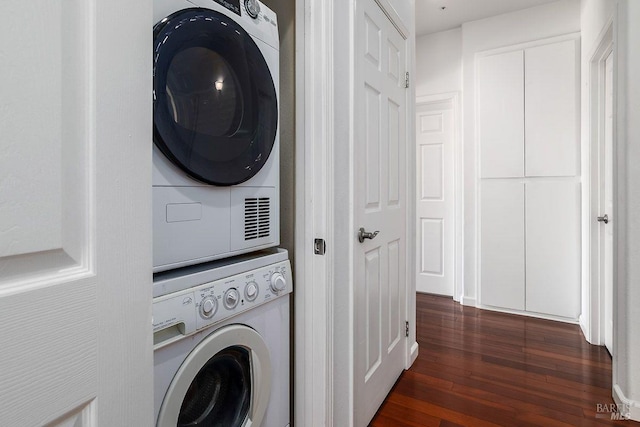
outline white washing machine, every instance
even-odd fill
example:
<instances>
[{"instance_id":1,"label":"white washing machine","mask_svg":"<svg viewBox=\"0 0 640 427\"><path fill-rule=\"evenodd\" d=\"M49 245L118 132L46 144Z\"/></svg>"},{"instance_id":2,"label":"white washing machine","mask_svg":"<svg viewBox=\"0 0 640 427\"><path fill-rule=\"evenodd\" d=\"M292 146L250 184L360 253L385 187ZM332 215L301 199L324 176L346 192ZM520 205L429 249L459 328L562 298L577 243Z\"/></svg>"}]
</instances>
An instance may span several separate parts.
<instances>
[{"instance_id":1,"label":"white washing machine","mask_svg":"<svg viewBox=\"0 0 640 427\"><path fill-rule=\"evenodd\" d=\"M276 14L256 0L154 0L154 79L153 104L154 126L153 171L153 265L156 272L272 247L279 245L279 143L278 120L279 39Z\"/></svg>"},{"instance_id":2,"label":"white washing machine","mask_svg":"<svg viewBox=\"0 0 640 427\"><path fill-rule=\"evenodd\" d=\"M292 290L291 272L286 250L275 250L252 258L244 257L223 264L194 266L156 275L154 282L154 294L164 294L155 298L153 302L155 419L157 427L196 426L237 427L286 427L290 424L289 361L289 295ZM227 274L239 270L243 271L229 276Z\"/></svg>"}]
</instances>

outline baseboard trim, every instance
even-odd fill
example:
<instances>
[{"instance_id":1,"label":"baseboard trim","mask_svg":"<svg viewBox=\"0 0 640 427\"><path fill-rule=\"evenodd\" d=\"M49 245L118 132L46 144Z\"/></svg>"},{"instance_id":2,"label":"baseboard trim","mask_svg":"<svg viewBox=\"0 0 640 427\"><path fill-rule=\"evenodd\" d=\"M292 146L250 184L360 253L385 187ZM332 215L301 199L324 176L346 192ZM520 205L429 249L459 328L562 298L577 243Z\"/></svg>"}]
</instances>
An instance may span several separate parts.
<instances>
[{"instance_id":1,"label":"baseboard trim","mask_svg":"<svg viewBox=\"0 0 640 427\"><path fill-rule=\"evenodd\" d=\"M460 299L460 303L465 306L477 307L477 303L476 298L473 298L467 297L463 295Z\"/></svg>"},{"instance_id":2,"label":"baseboard trim","mask_svg":"<svg viewBox=\"0 0 640 427\"><path fill-rule=\"evenodd\" d=\"M419 349L419 345L417 341L415 341L412 345L411 347L409 365L407 369L411 367L417 358L418 357Z\"/></svg>"},{"instance_id":3,"label":"baseboard trim","mask_svg":"<svg viewBox=\"0 0 640 427\"><path fill-rule=\"evenodd\" d=\"M585 323L585 319L583 315L581 314L578 319L579 325L586 341L593 345L599 345L599 343L594 343L592 337L590 327Z\"/></svg>"},{"instance_id":4,"label":"baseboard trim","mask_svg":"<svg viewBox=\"0 0 640 427\"><path fill-rule=\"evenodd\" d=\"M479 305L475 307L480 309L509 314L524 316L541 319L561 322L571 324L577 325L579 323L578 319L565 318L560 316L550 315L527 311L523 311L491 306Z\"/></svg>"},{"instance_id":5,"label":"baseboard trim","mask_svg":"<svg viewBox=\"0 0 640 427\"><path fill-rule=\"evenodd\" d=\"M636 421L640 421L640 402L634 401L627 398L626 397L618 385L616 384L613 388L613 398L616 404L620 405L628 411L628 414L621 413L623 416L627 416L631 420Z\"/></svg>"}]
</instances>

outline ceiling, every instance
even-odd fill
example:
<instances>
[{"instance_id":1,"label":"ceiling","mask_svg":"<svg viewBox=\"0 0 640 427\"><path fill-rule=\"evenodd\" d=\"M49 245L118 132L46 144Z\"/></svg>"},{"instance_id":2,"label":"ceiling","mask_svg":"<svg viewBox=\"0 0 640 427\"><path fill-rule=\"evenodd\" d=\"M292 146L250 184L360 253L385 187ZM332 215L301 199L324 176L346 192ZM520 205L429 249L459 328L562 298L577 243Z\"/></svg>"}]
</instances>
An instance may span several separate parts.
<instances>
[{"instance_id":1,"label":"ceiling","mask_svg":"<svg viewBox=\"0 0 640 427\"><path fill-rule=\"evenodd\" d=\"M550 3L558 0L415 0L416 6L416 35L418 36L442 31L459 27L462 23L514 11L528 8L546 3ZM441 7L445 7L444 11Z\"/></svg>"}]
</instances>

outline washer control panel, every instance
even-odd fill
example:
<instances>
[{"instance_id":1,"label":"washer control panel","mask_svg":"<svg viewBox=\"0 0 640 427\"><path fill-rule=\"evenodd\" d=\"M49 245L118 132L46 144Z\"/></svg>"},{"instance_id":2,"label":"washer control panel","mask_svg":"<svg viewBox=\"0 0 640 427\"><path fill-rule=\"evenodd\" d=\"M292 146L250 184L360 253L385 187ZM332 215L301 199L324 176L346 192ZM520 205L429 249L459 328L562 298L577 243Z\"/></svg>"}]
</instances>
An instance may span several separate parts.
<instances>
[{"instance_id":1,"label":"washer control panel","mask_svg":"<svg viewBox=\"0 0 640 427\"><path fill-rule=\"evenodd\" d=\"M254 19L258 18L260 11L260 4L258 0L245 0L245 9L250 17Z\"/></svg>"},{"instance_id":2,"label":"washer control panel","mask_svg":"<svg viewBox=\"0 0 640 427\"><path fill-rule=\"evenodd\" d=\"M168 344L228 318L292 292L292 277L289 260L277 263L233 276L196 286L186 290L166 295L155 299L153 305L153 328L155 349Z\"/></svg>"}]
</instances>

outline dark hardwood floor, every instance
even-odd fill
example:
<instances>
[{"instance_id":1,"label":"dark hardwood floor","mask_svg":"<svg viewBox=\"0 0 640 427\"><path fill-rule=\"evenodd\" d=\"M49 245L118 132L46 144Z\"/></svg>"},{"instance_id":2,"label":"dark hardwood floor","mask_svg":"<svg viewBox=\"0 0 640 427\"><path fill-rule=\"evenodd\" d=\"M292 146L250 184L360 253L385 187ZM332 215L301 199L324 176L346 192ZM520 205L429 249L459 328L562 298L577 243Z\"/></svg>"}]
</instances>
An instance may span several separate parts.
<instances>
[{"instance_id":1,"label":"dark hardwood floor","mask_svg":"<svg viewBox=\"0 0 640 427\"><path fill-rule=\"evenodd\" d=\"M511 315L461 306L450 298L417 294L417 340L420 346L418 358L410 370L404 372L373 419L371 427L438 426L442 427L457 426L591 426L616 425L632 427L640 424L630 421L611 421L611 414L597 405L611 405L611 358L604 347L592 346L582 336L579 326L521 316Z\"/></svg>"}]
</instances>

